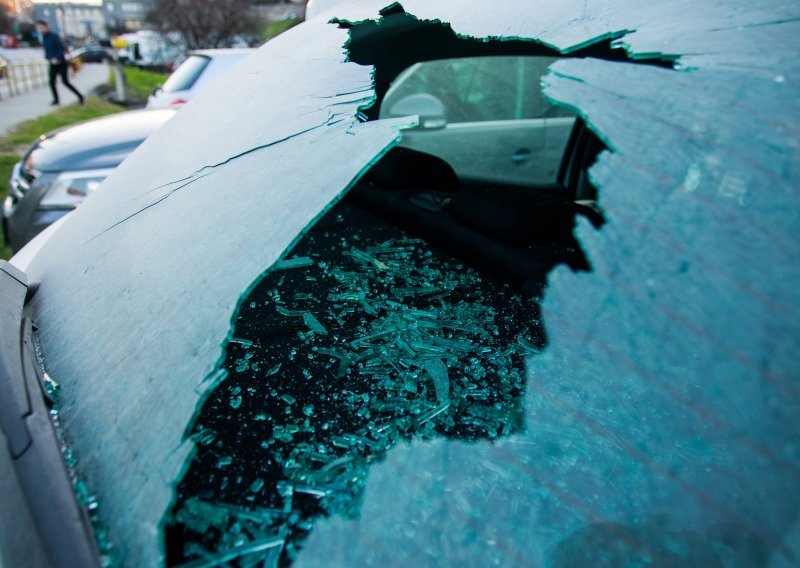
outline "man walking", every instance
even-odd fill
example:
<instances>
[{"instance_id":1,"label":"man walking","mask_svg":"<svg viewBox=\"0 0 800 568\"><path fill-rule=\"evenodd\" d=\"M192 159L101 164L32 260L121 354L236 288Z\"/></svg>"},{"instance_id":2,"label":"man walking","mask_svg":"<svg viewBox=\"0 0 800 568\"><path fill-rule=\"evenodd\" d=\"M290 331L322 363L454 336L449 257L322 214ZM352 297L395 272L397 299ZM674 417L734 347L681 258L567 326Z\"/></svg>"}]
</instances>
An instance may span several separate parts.
<instances>
[{"instance_id":1,"label":"man walking","mask_svg":"<svg viewBox=\"0 0 800 568\"><path fill-rule=\"evenodd\" d=\"M69 81L67 73L67 65L64 46L58 35L49 31L49 25L43 20L36 21L36 27L40 34L45 53L45 57L49 63L49 83L53 98L51 105L59 105L60 103L56 83L57 76L60 76L63 84L77 96L81 105L84 105L84 97Z\"/></svg>"}]
</instances>

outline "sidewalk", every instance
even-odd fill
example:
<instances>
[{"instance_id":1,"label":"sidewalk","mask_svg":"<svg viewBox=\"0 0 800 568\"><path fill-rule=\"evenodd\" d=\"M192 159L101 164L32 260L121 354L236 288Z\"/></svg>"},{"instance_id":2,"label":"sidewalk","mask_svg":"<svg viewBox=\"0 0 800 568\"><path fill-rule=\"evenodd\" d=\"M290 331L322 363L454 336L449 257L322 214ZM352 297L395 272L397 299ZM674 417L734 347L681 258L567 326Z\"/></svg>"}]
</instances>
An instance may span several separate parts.
<instances>
[{"instance_id":1,"label":"sidewalk","mask_svg":"<svg viewBox=\"0 0 800 568\"><path fill-rule=\"evenodd\" d=\"M17 124L23 121L36 118L50 112L56 108L50 105L52 99L49 87L45 86L13 98L5 98L0 101L0 136L5 135ZM70 81L84 96L88 96L99 86L108 82L109 73L107 64L84 64L77 75L70 77ZM76 96L64 86L58 78L58 89L62 106L77 102Z\"/></svg>"}]
</instances>

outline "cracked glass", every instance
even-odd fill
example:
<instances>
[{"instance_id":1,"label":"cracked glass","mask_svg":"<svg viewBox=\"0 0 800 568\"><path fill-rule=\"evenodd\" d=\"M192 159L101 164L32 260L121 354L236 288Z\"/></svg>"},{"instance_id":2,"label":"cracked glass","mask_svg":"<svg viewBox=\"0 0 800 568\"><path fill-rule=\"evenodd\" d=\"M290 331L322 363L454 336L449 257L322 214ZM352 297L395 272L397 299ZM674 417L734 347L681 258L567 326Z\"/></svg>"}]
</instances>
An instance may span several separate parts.
<instances>
[{"instance_id":1,"label":"cracked glass","mask_svg":"<svg viewBox=\"0 0 800 568\"><path fill-rule=\"evenodd\" d=\"M581 255L569 235L573 213L560 220L566 226L534 240L511 227L528 246L511 246L458 218L480 206L497 208L500 230L509 230L502 217L509 205L495 192L505 189L517 196L518 206L530 205L521 197L572 191L557 182L552 150L544 150L548 126L561 162L573 118L554 125L543 120L551 105L541 97L539 79L552 57L478 57L418 64L401 73L380 103L382 113L407 97L424 93L439 98L447 115L465 99L490 110L470 116L451 132L446 125L429 128L422 117L397 148L388 153L254 287L241 303L216 386L192 423L190 438L197 448L177 489L176 503L164 522L168 565L209 565L235 559L241 563L288 564L296 560L318 519L333 516L357 520L371 466L383 461L397 444L442 439L469 442L507 438L524 430L525 359L546 347L538 300L551 267ZM538 149L529 152L533 170L510 159L508 166L474 176L458 166L477 153L514 151L503 138ZM528 263L522 280L504 280L504 263L491 262L476 271L472 255L453 250L472 245L489 248L489 256L509 256L505 264ZM412 205L397 219L385 202L386 197ZM453 80L431 86L427 80L445 66ZM505 185L514 176L529 183L522 187ZM509 105L520 110L498 115L494 109ZM433 147L424 140L431 132L441 138Z\"/></svg>"},{"instance_id":2,"label":"cracked glass","mask_svg":"<svg viewBox=\"0 0 800 568\"><path fill-rule=\"evenodd\" d=\"M457 331L427 354L397 322L373 329L394 304L418 303L418 310L447 310L447 299L429 305L424 283L394 285L403 302L351 286L347 273L366 274L405 255L369 250L388 241L400 249L418 236L407 228L378 242L337 244L336 264L314 256L315 228L347 216L341 194L374 198L356 186L417 122L404 117L376 121L374 102L385 96L395 74L424 59L414 50L437 43L403 41L389 21L400 13L399 5L364 0L337 8L338 23L308 22L268 43L235 70L225 85L210 88L138 149L63 225L26 269L40 285L28 308L36 319L48 372L61 386L60 423L120 564L150 566L184 553L201 564L285 563L297 549L296 564L458 564L792 566L800 556L796 487L800 466L797 370L798 336L798 173L797 5L776 0L731 3L712 0L687 11L683 2L500 2L489 11L478 0L407 0L401 7L420 22L412 34L430 32L449 46L463 40L472 49L530 49L493 55L558 57L544 76L544 99L579 116L606 148L576 170L575 185L597 188L605 225L598 231L590 191L573 232L580 254L526 287L518 268L492 280L468 263L454 274L478 296L465 317L478 319L494 297L534 299L546 343L511 326L491 345L513 350L511 368L523 377L519 393L496 388L491 374L473 378L466 348L481 345L480 327ZM314 364L333 376L378 377L366 387L338 393L355 427L322 434L324 406L278 381L286 373L301 385ZM240 439L263 468L280 453L282 485L265 473L252 472L218 436L219 424L197 410L218 407L220 417L248 417ZM297 346L294 360L256 355L259 339L239 328L238 315L270 309L262 314ZM379 355L353 363L353 355L370 349L429 356L404 377ZM432 252L409 269L451 265L456 255L428 234L409 254ZM535 238L541 223L518 223L512 231L485 225L465 207L461 218L498 239ZM209 457L213 492L177 497L193 478L192 456ZM397 441L386 451L358 429L377 416L386 418ZM164 535L173 529L211 535L188 553L165 548ZM436 213L448 198L427 189L410 204ZM360 458L333 464L321 480L299 477L335 463L311 459L350 452ZM330 500L325 483L353 482L343 501ZM416 332L427 333L427 318L415 313ZM339 328L357 319L360 327L341 337ZM343 306L331 315L314 301ZM271 411L254 409L256 396L270 405ZM436 59L483 55L450 52ZM458 427L482 433L458 438ZM262 449L259 429L274 443Z\"/></svg>"},{"instance_id":3,"label":"cracked glass","mask_svg":"<svg viewBox=\"0 0 800 568\"><path fill-rule=\"evenodd\" d=\"M318 516L336 515L356 519L371 464L382 461L398 443L439 438L468 441L509 437L523 427L524 357L544 344L536 301L477 273L424 242L347 203L329 212L296 247L286 263L303 269L273 270L251 292L237 318L235 333L247 339L231 344L224 363L225 378L206 403L190 434L199 447L179 488L179 499L166 535L169 564L241 550L243 556L264 558L274 553L270 550L249 551L251 543L267 538L279 539L283 562L294 560Z\"/></svg>"}]
</instances>

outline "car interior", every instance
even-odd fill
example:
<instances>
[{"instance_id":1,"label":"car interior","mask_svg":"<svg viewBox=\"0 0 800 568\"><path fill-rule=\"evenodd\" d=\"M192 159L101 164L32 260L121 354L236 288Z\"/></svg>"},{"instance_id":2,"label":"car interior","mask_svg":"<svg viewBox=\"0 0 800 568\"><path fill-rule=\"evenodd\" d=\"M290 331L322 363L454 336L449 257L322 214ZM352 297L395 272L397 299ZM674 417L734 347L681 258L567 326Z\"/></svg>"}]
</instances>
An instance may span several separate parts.
<instances>
[{"instance_id":1,"label":"car interior","mask_svg":"<svg viewBox=\"0 0 800 568\"><path fill-rule=\"evenodd\" d=\"M450 165L440 158L404 147L394 148L361 178L344 199L405 230L429 240L432 244L489 275L535 297L541 294L547 272L560 262L575 270L589 270L590 266L572 234L577 215L584 216L598 229L605 221L597 202L597 192L585 173L605 146L579 117L573 125L555 180L540 180L521 186L458 178ZM381 104L396 78L416 63L454 57L463 58L493 57L514 55L555 57L560 55L550 47L534 41L514 40L483 42L459 36L448 26L439 22L422 21L406 13L399 4L383 11L381 22L338 22L351 33L348 48L350 60L375 66L377 103L363 111L368 120L376 120L382 113ZM569 57L596 57L612 60L626 59L625 51L612 48L610 41L593 44L571 53ZM544 116L565 116L565 108L549 104ZM644 64L667 65L664 61L645 61ZM388 49L387 44L402 45L403 49Z\"/></svg>"},{"instance_id":2,"label":"car interior","mask_svg":"<svg viewBox=\"0 0 800 568\"><path fill-rule=\"evenodd\" d=\"M603 217L597 206L597 193L585 173L603 147L602 142L579 119L575 124L555 183L539 187L521 187L463 182L458 179L450 166L439 158L402 147L393 149L367 173L348 195L346 199L393 224L425 239L463 261L501 281L535 294L541 291L542 279L555 264L564 263L574 270L589 270L589 265L572 234L576 214L585 215L597 228L603 224Z\"/></svg>"}]
</instances>

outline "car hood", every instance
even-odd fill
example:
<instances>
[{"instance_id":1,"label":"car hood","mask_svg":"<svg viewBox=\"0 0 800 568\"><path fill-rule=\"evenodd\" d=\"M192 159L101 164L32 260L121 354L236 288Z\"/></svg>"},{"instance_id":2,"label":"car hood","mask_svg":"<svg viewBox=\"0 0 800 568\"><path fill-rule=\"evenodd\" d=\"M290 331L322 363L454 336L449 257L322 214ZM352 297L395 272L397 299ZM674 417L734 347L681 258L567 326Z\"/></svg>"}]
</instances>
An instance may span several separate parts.
<instances>
[{"instance_id":1,"label":"car hood","mask_svg":"<svg viewBox=\"0 0 800 568\"><path fill-rule=\"evenodd\" d=\"M571 534L591 545L594 533L581 533L589 524L613 531L647 517L652 532L712 535L717 529L759 535L752 543L778 565L792 565L798 556L800 495L795 489L800 469L797 369L800 350L800 241L798 65L798 2L709 0L698 7L679 0L600 2L502 1L488 9L484 0L405 0L401 6L414 16L476 39L532 38L566 53L611 37L634 58L660 54L678 68L586 58L556 62L545 79L547 97L578 112L609 147L589 170L609 219L601 232L583 223L575 231L594 269L580 275L563 268L551 273L542 309L549 347L529 362L523 433L495 442L418 442L399 448L372 469L360 514L319 522L300 555L309 565L437 563L424 555L442 552L454 564L547 565ZM359 117L375 98L373 67L348 60L348 30L317 18L274 38L147 140L108 179L105 186L68 218L28 267L30 279L41 283L28 308L36 320L49 373L62 384L62 422L122 564L153 567L163 560L159 528L194 442L184 435L199 405L220 380L218 367L240 302L259 279L401 134L409 120L362 122ZM344 3L339 14L348 22L380 20L379 9L399 4L387 0ZM414 48L394 37L394 53ZM596 561L573 558L572 565L594 565Z\"/></svg>"},{"instance_id":2,"label":"car hood","mask_svg":"<svg viewBox=\"0 0 800 568\"><path fill-rule=\"evenodd\" d=\"M125 112L95 119L53 131L47 134L30 149L30 155L34 168L43 172L53 172L71 170L109 168L117 166L140 144L175 114L171 109L157 111L135 111Z\"/></svg>"}]
</instances>

